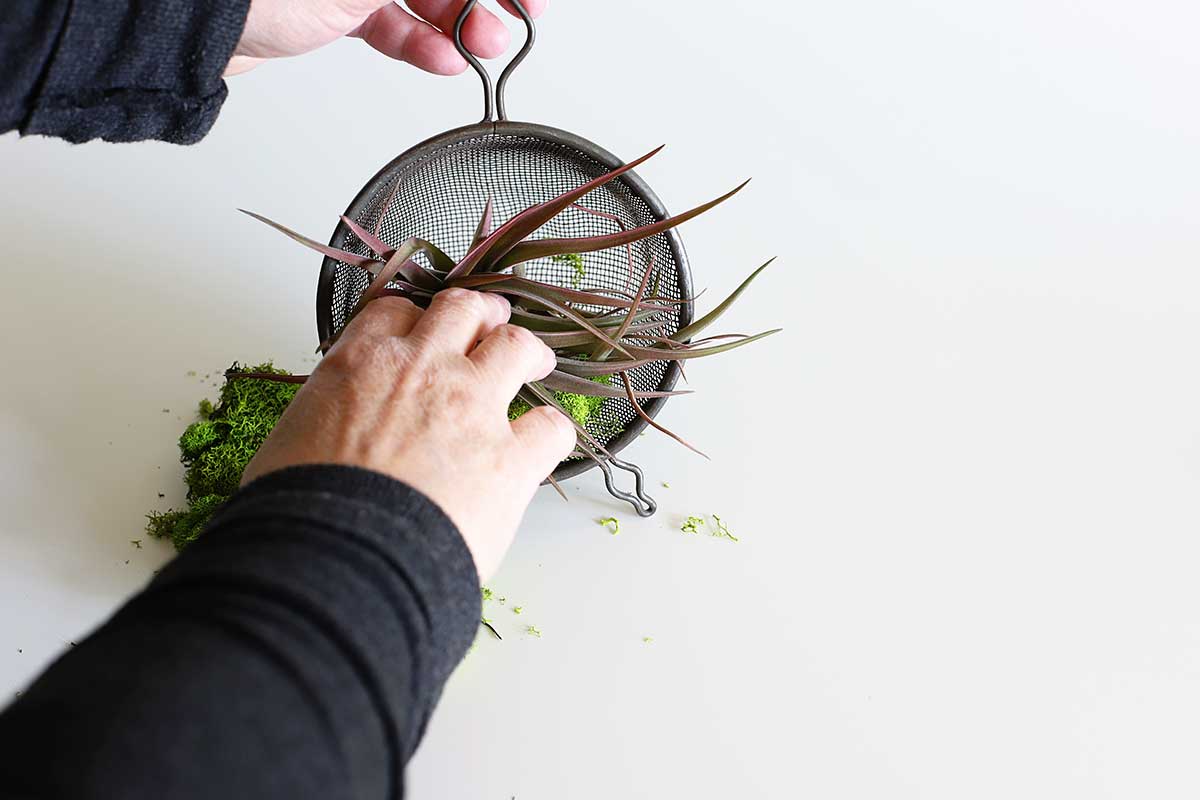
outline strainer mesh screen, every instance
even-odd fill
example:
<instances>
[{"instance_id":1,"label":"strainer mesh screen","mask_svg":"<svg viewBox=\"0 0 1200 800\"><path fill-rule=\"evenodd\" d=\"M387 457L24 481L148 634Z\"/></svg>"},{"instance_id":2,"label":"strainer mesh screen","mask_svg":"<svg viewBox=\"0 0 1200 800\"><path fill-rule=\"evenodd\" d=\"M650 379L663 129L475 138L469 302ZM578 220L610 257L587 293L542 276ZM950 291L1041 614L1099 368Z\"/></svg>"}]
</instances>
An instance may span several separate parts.
<instances>
[{"instance_id":1,"label":"strainer mesh screen","mask_svg":"<svg viewBox=\"0 0 1200 800\"><path fill-rule=\"evenodd\" d=\"M398 165L393 175L351 215L367 230L377 230L384 241L394 245L414 236L429 240L457 261L464 255L489 196L493 200L495 226L527 208L556 196L608 171L606 166L574 148L531 136L483 134L459 141ZM660 234L632 245L632 270L627 247L581 254L587 271L580 281L571 265L545 259L526 264L526 277L567 287L619 289L634 294L645 271L653 265L650 287L657 282L660 297L680 298L679 268L665 235ZM616 217L629 228L653 223L658 219L647 204L619 178L589 193L579 203L586 208ZM556 217L532 236L536 238L582 237L617 232L620 228L614 220L571 208ZM368 282L362 270L338 263L332 295L332 330L340 330ZM638 417L627 400L608 399L588 423L588 431L606 445ZM655 362L628 373L636 390L652 391L660 387L668 368L664 362ZM669 336L680 328L680 314L664 311L659 319L668 325L657 334ZM346 235L340 247L367 256L368 250L354 235Z\"/></svg>"}]
</instances>

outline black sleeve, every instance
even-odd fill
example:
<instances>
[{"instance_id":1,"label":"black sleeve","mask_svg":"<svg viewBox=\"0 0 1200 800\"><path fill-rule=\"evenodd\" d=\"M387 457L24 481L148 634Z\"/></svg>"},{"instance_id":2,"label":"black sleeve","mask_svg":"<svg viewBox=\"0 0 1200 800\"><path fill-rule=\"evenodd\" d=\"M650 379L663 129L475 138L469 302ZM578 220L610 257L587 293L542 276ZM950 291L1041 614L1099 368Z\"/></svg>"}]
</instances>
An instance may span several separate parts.
<instances>
[{"instance_id":1,"label":"black sleeve","mask_svg":"<svg viewBox=\"0 0 1200 800\"><path fill-rule=\"evenodd\" d=\"M216 516L207 532L106 623L55 663L0 716L0 797L141 800L347 798L397 798L403 795L403 768L418 743L445 680L471 644L480 616L479 583L470 553L450 519L420 493L383 475L348 467L308 465L268 475L242 490Z\"/></svg>"},{"instance_id":2,"label":"black sleeve","mask_svg":"<svg viewBox=\"0 0 1200 800\"><path fill-rule=\"evenodd\" d=\"M99 138L115 142L157 139L180 144L195 143L209 131L227 94L222 74L240 37L250 0L0 0L0 134L18 128L22 133L55 136L77 143Z\"/></svg>"}]
</instances>

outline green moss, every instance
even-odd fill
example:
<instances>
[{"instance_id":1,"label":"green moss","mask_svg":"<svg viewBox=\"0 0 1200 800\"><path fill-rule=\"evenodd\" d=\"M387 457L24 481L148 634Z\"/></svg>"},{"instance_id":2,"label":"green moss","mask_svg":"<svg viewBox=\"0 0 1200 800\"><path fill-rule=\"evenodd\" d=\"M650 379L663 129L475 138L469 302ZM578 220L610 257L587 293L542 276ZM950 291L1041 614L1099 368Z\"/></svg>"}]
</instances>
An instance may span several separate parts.
<instances>
[{"instance_id":1,"label":"green moss","mask_svg":"<svg viewBox=\"0 0 1200 800\"><path fill-rule=\"evenodd\" d=\"M554 391L554 396L561 407L580 425L585 425L604 403L605 397L594 397L559 391ZM514 398L508 409L508 417L511 422L530 410L529 404L519 398ZM606 376L600 376L591 380L600 383L607 383Z\"/></svg>"},{"instance_id":2,"label":"green moss","mask_svg":"<svg viewBox=\"0 0 1200 800\"><path fill-rule=\"evenodd\" d=\"M147 533L158 538L169 538L177 549L183 549L200 535L212 514L237 489L246 466L299 389L299 385L244 379L224 382L217 405L202 400L199 407L200 420L188 426L178 442L188 488L186 509L148 514ZM251 367L247 371L290 374L267 363Z\"/></svg>"},{"instance_id":3,"label":"green moss","mask_svg":"<svg viewBox=\"0 0 1200 800\"><path fill-rule=\"evenodd\" d=\"M620 521L613 517L608 517L597 520L598 524L608 527L613 535L620 533Z\"/></svg>"},{"instance_id":4,"label":"green moss","mask_svg":"<svg viewBox=\"0 0 1200 800\"><path fill-rule=\"evenodd\" d=\"M579 289L583 279L586 275L586 269L582 255L575 253L559 254L552 257L551 261L571 267L574 273L571 278L571 282L572 288Z\"/></svg>"}]
</instances>

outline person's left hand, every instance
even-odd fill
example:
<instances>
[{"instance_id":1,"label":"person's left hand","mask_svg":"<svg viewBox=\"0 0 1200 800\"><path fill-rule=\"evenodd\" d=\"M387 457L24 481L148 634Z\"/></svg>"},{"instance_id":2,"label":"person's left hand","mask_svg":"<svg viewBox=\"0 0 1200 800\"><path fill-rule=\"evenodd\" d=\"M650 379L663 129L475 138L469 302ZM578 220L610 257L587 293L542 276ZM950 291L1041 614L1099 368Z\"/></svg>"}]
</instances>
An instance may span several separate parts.
<instances>
[{"instance_id":1,"label":"person's left hand","mask_svg":"<svg viewBox=\"0 0 1200 800\"><path fill-rule=\"evenodd\" d=\"M293 56L311 51L345 36L359 37L384 54L435 74L454 75L464 71L468 66L451 39L456 18L464 5L464 0L406 0L412 15L392 0L252 0L243 33L225 73L231 75L249 70L265 59ZM469 51L481 58L495 58L507 50L510 38L507 28L495 15L478 5L464 23L463 40ZM548 0L522 0L530 16L536 17L544 11ZM510 0L501 0L501 4L513 15L517 13Z\"/></svg>"}]
</instances>

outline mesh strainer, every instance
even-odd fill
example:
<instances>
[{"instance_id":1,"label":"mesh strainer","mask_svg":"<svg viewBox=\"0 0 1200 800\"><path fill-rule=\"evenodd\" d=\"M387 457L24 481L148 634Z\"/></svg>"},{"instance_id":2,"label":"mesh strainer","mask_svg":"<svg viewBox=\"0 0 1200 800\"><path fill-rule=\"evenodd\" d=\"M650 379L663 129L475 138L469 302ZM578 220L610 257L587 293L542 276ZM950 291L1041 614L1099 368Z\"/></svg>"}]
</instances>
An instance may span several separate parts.
<instances>
[{"instance_id":1,"label":"mesh strainer","mask_svg":"<svg viewBox=\"0 0 1200 800\"><path fill-rule=\"evenodd\" d=\"M508 78L529 52L535 41L535 25L520 0L512 1L527 29L526 44L502 73L494 94L490 75L461 42L462 25L478 0L467 0L454 28L455 45L483 80L485 116L481 122L442 133L402 153L371 179L349 206L345 215L390 243L417 237L433 242L456 261L467 253L482 206L491 198L497 225L528 207L551 199L623 164L614 155L584 138L549 126L508 120L504 93ZM666 325L659 335L668 336L692 322L691 276L682 242L675 228L631 245L584 254L587 285L627 291L637 287L648 269L660 296L682 301L658 319ZM670 216L647 183L631 171L587 194L580 202L594 213L572 208L553 218L534 237L589 237L654 223ZM632 504L641 517L653 514L657 505L646 493L641 469L614 456L638 436L647 424L626 399L606 399L586 427L613 457L600 461L609 493ZM340 331L370 280L364 271L327 257L322 264L317 293L317 326L321 342ZM677 363L654 362L628 372L637 391L671 391L681 373ZM568 265L543 259L526 264L528 278L571 287L576 272ZM329 245L368 257L369 251L345 224L338 224ZM575 457L559 464L552 476L556 481L577 475L598 464L589 458ZM633 474L635 486L631 494L615 487L613 467ZM667 398L656 398L641 403L647 415L656 416Z\"/></svg>"}]
</instances>

